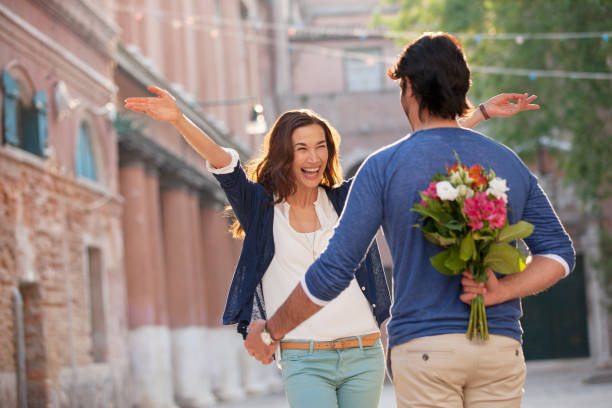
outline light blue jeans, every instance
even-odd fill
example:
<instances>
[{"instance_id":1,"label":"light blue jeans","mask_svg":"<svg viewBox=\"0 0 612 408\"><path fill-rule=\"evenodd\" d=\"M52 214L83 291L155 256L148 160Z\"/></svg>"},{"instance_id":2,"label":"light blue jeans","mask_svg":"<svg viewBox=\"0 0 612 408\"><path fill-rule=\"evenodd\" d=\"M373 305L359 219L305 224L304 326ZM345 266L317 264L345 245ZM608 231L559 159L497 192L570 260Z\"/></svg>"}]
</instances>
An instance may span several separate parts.
<instances>
[{"instance_id":1,"label":"light blue jeans","mask_svg":"<svg viewBox=\"0 0 612 408\"><path fill-rule=\"evenodd\" d=\"M281 362L282 374L287 398L291 408L378 408L385 374L385 363L384 354L379 338L373 346L342 349L312 350L281 350Z\"/></svg>"}]
</instances>

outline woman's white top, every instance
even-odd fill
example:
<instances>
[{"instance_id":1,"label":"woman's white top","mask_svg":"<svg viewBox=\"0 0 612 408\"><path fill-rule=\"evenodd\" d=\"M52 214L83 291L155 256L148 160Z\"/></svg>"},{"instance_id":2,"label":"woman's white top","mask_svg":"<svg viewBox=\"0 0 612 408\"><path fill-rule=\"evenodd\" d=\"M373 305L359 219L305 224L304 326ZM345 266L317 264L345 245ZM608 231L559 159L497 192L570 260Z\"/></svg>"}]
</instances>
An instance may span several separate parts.
<instances>
[{"instance_id":1,"label":"woman's white top","mask_svg":"<svg viewBox=\"0 0 612 408\"><path fill-rule=\"evenodd\" d=\"M272 316L296 287L312 263L325 249L333 233L338 216L324 189L319 186L317 199L314 204L315 209L321 228L315 232L307 233L297 233L289 223L289 205L286 201L275 205L273 230L275 254L262 280L264 298L267 316ZM346 337L373 333L379 331L369 303L354 277L350 284L338 297L286 335L285 339L298 339L323 341Z\"/></svg>"},{"instance_id":2,"label":"woman's white top","mask_svg":"<svg viewBox=\"0 0 612 408\"><path fill-rule=\"evenodd\" d=\"M266 313L268 317L273 315L299 283L312 263L325 249L333 233L338 216L324 189L319 186L317 199L314 204L317 217L321 226L319 230L309 233L299 233L294 230L289 221L290 204L283 202L275 205L273 230L275 254L262 280L262 284ZM285 336L286 340L306 340L325 341L345 337L376 333L379 329L368 302L354 277L349 286L336 298ZM213 168L207 163L208 170L214 173L222 174L232 172L238 161L236 152L231 149L226 149L232 156L232 162L226 167L217 169Z\"/></svg>"}]
</instances>

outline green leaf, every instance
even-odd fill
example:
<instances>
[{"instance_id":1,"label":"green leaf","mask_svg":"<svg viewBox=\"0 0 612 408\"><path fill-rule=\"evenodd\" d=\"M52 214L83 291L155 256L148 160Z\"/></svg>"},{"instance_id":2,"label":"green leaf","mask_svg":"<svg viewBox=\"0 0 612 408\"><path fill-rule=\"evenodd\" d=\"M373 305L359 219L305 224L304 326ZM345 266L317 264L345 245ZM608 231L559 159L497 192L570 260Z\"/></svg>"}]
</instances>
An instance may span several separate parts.
<instances>
[{"instance_id":1,"label":"green leaf","mask_svg":"<svg viewBox=\"0 0 612 408\"><path fill-rule=\"evenodd\" d=\"M446 228L450 229L451 230L461 231L465 226L466 224L463 222L459 221L455 219L451 219L450 221L445 224Z\"/></svg>"},{"instance_id":2,"label":"green leaf","mask_svg":"<svg viewBox=\"0 0 612 408\"><path fill-rule=\"evenodd\" d=\"M476 255L475 253L476 251L475 242L473 238L472 233L468 233L461 242L460 249L460 257L463 261L467 261L471 259Z\"/></svg>"},{"instance_id":3,"label":"green leaf","mask_svg":"<svg viewBox=\"0 0 612 408\"><path fill-rule=\"evenodd\" d=\"M524 257L518 249L506 243L496 243L491 245L488 252L483 261L484 265L493 269L495 272L507 275L519 272L524 268Z\"/></svg>"},{"instance_id":4,"label":"green leaf","mask_svg":"<svg viewBox=\"0 0 612 408\"><path fill-rule=\"evenodd\" d=\"M420 229L423 233L425 238L429 241L437 245L445 247L456 244L458 242L457 238L451 237L446 236L438 232L435 227L435 222L432 223L426 222L424 226L416 224L413 226Z\"/></svg>"},{"instance_id":5,"label":"green leaf","mask_svg":"<svg viewBox=\"0 0 612 408\"><path fill-rule=\"evenodd\" d=\"M519 221L518 223L511 225L507 225L502 228L499 233L497 240L497 242L502 243L507 243L515 240L524 238L530 235L533 231L534 227L531 223L524 221Z\"/></svg>"},{"instance_id":6,"label":"green leaf","mask_svg":"<svg viewBox=\"0 0 612 408\"><path fill-rule=\"evenodd\" d=\"M441 235L438 233L432 233L424 232L424 235L427 240L435 244L443 247L447 247L453 245L457 243L457 238L449 237L445 237Z\"/></svg>"},{"instance_id":7,"label":"green leaf","mask_svg":"<svg viewBox=\"0 0 612 408\"><path fill-rule=\"evenodd\" d=\"M427 207L414 207L410 210L416 212L424 217L430 217L442 224L446 224L446 222L450 221L450 216L440 208L438 211L432 204Z\"/></svg>"},{"instance_id":8,"label":"green leaf","mask_svg":"<svg viewBox=\"0 0 612 408\"><path fill-rule=\"evenodd\" d=\"M448 258L450 254L450 250L445 250L430 258L431 264L440 272L446 275L453 276L457 275L452 270L445 266L445 263Z\"/></svg>"},{"instance_id":9,"label":"green leaf","mask_svg":"<svg viewBox=\"0 0 612 408\"><path fill-rule=\"evenodd\" d=\"M459 249L457 247L453 247L449 249L449 254L444 263L444 265L456 275L461 274L466 268L466 261L462 260L459 253Z\"/></svg>"}]
</instances>

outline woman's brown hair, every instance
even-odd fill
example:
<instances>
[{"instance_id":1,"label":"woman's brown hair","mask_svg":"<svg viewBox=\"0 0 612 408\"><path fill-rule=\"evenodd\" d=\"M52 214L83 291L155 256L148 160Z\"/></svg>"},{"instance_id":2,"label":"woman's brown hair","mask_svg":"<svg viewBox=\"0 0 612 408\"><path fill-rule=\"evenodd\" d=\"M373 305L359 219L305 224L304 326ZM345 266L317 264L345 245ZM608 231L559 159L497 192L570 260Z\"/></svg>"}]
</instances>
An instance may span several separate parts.
<instances>
[{"instance_id":1,"label":"woman's brown hair","mask_svg":"<svg viewBox=\"0 0 612 408\"><path fill-rule=\"evenodd\" d=\"M248 178L262 185L267 193L274 196L275 200L272 204L280 203L296 192L297 187L292 168L294 156L294 148L292 138L293 132L300 127L317 124L324 130L328 153L328 158L325 170L320 185L330 187L338 185L342 180L341 167L339 161L338 152L340 141L340 137L337 131L324 119L311 110L302 109L285 112L278 118L266 136L259 157L250 161L245 167ZM229 230L235 238L244 238L244 231L236 218Z\"/></svg>"}]
</instances>

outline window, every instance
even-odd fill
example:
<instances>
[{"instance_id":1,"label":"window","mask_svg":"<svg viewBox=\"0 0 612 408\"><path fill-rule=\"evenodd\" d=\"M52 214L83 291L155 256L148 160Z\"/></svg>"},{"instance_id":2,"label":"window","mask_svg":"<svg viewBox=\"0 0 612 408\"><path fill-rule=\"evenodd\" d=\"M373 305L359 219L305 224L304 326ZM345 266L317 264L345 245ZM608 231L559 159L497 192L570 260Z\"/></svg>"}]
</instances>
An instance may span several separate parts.
<instances>
[{"instance_id":1,"label":"window","mask_svg":"<svg viewBox=\"0 0 612 408\"><path fill-rule=\"evenodd\" d=\"M248 20L249 18L249 9L244 2L245 1L240 1L239 4L240 16L241 20Z\"/></svg>"},{"instance_id":2,"label":"window","mask_svg":"<svg viewBox=\"0 0 612 408\"><path fill-rule=\"evenodd\" d=\"M82 177L87 178L93 181L98 181L96 169L96 165L90 133L90 128L85 121L80 126L78 131L75 155L75 175L78 177Z\"/></svg>"},{"instance_id":3,"label":"window","mask_svg":"<svg viewBox=\"0 0 612 408\"><path fill-rule=\"evenodd\" d=\"M30 84L26 75L18 70L2 70L3 93L3 109L4 143L18 147L36 155L43 156L45 150L47 135L47 96L46 91L35 92Z\"/></svg>"},{"instance_id":4,"label":"window","mask_svg":"<svg viewBox=\"0 0 612 408\"><path fill-rule=\"evenodd\" d=\"M345 82L346 90L350 92L377 91L382 89L383 85L383 67L379 60L382 53L381 48L370 48L368 49L348 49L344 52L358 54L353 57L345 57L344 62ZM363 58L367 55L372 58Z\"/></svg>"}]
</instances>

